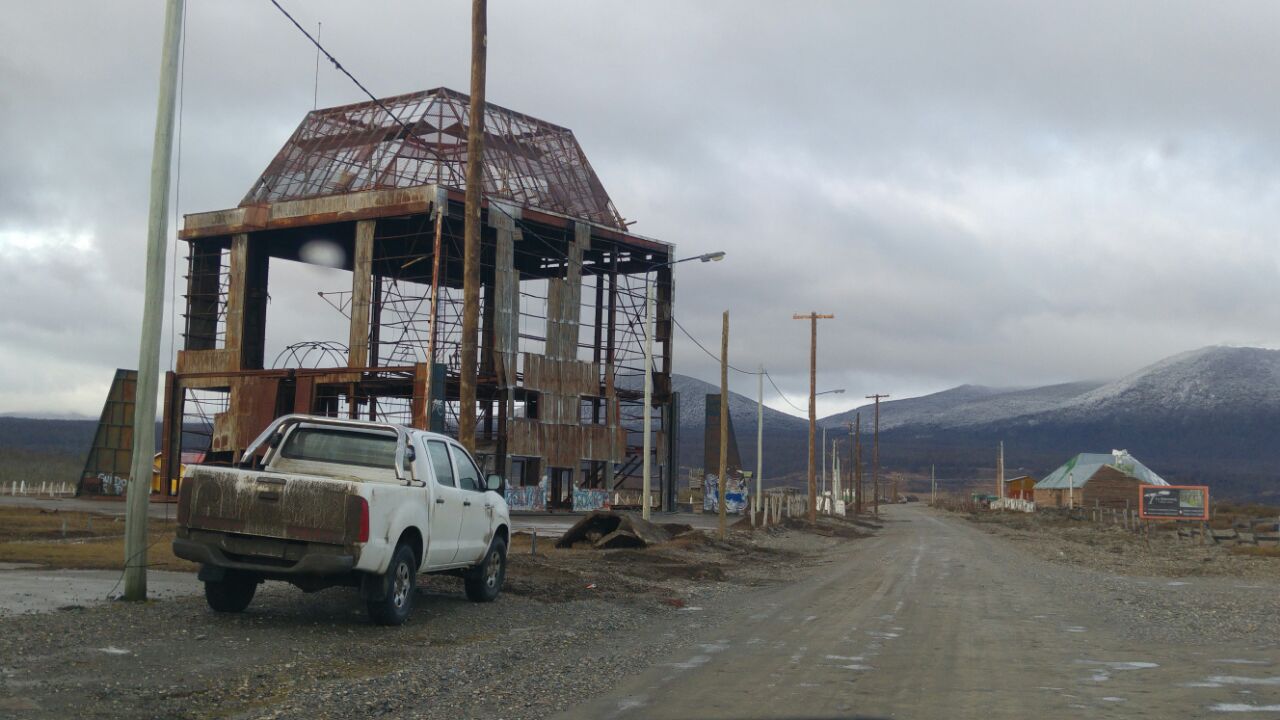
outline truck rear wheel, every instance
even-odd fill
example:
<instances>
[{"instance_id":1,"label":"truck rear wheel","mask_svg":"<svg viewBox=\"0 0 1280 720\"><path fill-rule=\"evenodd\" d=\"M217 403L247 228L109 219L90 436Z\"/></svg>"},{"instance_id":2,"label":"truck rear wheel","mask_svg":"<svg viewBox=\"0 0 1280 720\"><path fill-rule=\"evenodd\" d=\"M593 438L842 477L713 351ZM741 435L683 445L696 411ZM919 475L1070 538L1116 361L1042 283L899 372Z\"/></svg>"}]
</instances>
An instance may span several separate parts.
<instances>
[{"instance_id":1,"label":"truck rear wheel","mask_svg":"<svg viewBox=\"0 0 1280 720\"><path fill-rule=\"evenodd\" d=\"M219 580L208 580L204 582L205 597L210 608L217 612L232 613L240 613L249 606L255 594L258 583L257 579L238 573L229 571Z\"/></svg>"},{"instance_id":2,"label":"truck rear wheel","mask_svg":"<svg viewBox=\"0 0 1280 720\"><path fill-rule=\"evenodd\" d=\"M373 623L381 625L401 625L407 620L412 609L418 568L417 556L409 546L402 544L397 547L387 571L380 579L380 597L370 598L367 602L368 613Z\"/></svg>"},{"instance_id":3,"label":"truck rear wheel","mask_svg":"<svg viewBox=\"0 0 1280 720\"><path fill-rule=\"evenodd\" d=\"M505 578L507 544L502 538L498 537L493 542L487 552L483 561L468 572L464 578L464 585L467 598L474 602L490 602L496 599L500 592Z\"/></svg>"}]
</instances>

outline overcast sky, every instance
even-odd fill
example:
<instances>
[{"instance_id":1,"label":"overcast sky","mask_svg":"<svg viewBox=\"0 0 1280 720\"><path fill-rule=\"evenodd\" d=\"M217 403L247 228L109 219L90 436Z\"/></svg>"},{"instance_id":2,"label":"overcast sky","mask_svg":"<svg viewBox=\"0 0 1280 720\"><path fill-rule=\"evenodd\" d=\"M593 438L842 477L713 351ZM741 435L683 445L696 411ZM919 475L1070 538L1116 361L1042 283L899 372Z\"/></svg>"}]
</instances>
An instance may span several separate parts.
<instances>
[{"instance_id":1,"label":"overcast sky","mask_svg":"<svg viewBox=\"0 0 1280 720\"><path fill-rule=\"evenodd\" d=\"M720 309L731 310L731 362L744 368L763 363L798 404L807 388L808 326L790 317L812 309L837 315L819 326L819 387L849 389L821 405L822 413L848 408L876 390L902 398L967 382L1006 386L1116 377L1173 353L1209 344L1280 345L1275 228L1280 225L1280 5L1268 2L721 2L526 2L490 0L488 90L490 101L572 128L618 208L641 233L676 243L681 256L724 249L724 263L681 265L677 274L677 317L709 347L719 347ZM136 367L145 221L163 2L64 2L8 3L0 30L0 412L98 413L114 367ZM234 207L313 103L314 50L266 0L188 0L178 211L193 212ZM307 27L323 22L323 43L376 94L388 95L439 86L468 90L469 2L348 2L282 1ZM344 286L344 278L273 269L273 300L309 311L287 328L298 339L328 331L334 313L313 294L316 285ZM321 106L362 100L348 80L322 65L318 92ZM715 381L713 361L681 337L675 371ZM754 378L737 377L733 389L754 395Z\"/></svg>"}]
</instances>

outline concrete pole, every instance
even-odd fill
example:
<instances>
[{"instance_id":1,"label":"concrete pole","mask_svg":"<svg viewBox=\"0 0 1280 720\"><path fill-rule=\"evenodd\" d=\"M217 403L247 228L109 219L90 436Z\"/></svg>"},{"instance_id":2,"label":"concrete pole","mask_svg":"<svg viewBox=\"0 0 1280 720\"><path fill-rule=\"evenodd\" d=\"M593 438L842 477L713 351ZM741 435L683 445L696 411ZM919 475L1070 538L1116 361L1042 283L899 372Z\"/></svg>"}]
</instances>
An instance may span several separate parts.
<instances>
[{"instance_id":1,"label":"concrete pole","mask_svg":"<svg viewBox=\"0 0 1280 720\"><path fill-rule=\"evenodd\" d=\"M752 506L754 510L763 499L762 490L763 444L763 391L764 369L760 364L758 376L758 398L757 421L757 445L756 482L756 501ZM753 513L753 524L754 522L754 511Z\"/></svg>"},{"instance_id":2,"label":"concrete pole","mask_svg":"<svg viewBox=\"0 0 1280 720\"><path fill-rule=\"evenodd\" d=\"M642 519L650 520L651 464L651 442L652 400L653 380L652 376L653 360L652 354L654 305L653 282L646 282L645 345L644 361L645 365L643 417L642 496Z\"/></svg>"},{"instance_id":3,"label":"concrete pole","mask_svg":"<svg viewBox=\"0 0 1280 720\"><path fill-rule=\"evenodd\" d=\"M827 491L827 454L826 447L827 439L825 426L822 429L822 438L821 445L822 449L821 472L821 495L825 495Z\"/></svg>"},{"instance_id":4,"label":"concrete pole","mask_svg":"<svg viewBox=\"0 0 1280 720\"><path fill-rule=\"evenodd\" d=\"M481 218L483 171L482 159L483 155L487 38L487 0L472 0L471 89L468 127L464 227L463 309L459 377L460 394L458 441L471 452L475 451L477 352L479 317Z\"/></svg>"},{"instance_id":5,"label":"concrete pole","mask_svg":"<svg viewBox=\"0 0 1280 720\"><path fill-rule=\"evenodd\" d=\"M829 508L829 514L834 515L835 502L839 501L843 503L843 488L840 479L840 473L838 447L838 439L832 439L832 473L831 496L831 504Z\"/></svg>"},{"instance_id":6,"label":"concrete pole","mask_svg":"<svg viewBox=\"0 0 1280 720\"><path fill-rule=\"evenodd\" d=\"M133 424L132 458L126 512L124 598L133 601L144 601L147 595L146 560L148 508L155 443L155 414L157 398L161 330L164 308L170 181L178 63L184 11L184 0L168 0L166 7L158 100L151 173L144 301Z\"/></svg>"},{"instance_id":7,"label":"concrete pole","mask_svg":"<svg viewBox=\"0 0 1280 720\"><path fill-rule=\"evenodd\" d=\"M722 325L720 412L719 480L718 484L719 500L719 538L724 539L726 535L727 515L727 457L729 417L727 369L728 340L729 336L729 311L723 312Z\"/></svg>"}]
</instances>

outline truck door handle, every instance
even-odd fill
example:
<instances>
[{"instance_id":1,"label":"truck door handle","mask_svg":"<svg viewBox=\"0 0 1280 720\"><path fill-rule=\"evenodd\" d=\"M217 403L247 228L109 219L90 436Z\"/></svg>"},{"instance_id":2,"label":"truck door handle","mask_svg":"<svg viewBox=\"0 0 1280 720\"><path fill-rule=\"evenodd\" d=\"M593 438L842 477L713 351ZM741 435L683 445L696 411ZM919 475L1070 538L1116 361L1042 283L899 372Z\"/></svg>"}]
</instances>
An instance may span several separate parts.
<instances>
[{"instance_id":1,"label":"truck door handle","mask_svg":"<svg viewBox=\"0 0 1280 720\"><path fill-rule=\"evenodd\" d=\"M463 503L464 506L471 506L472 503L470 501L466 500L464 500Z\"/></svg>"},{"instance_id":2,"label":"truck door handle","mask_svg":"<svg viewBox=\"0 0 1280 720\"><path fill-rule=\"evenodd\" d=\"M434 500L438 504L443 504L445 503L445 499L441 497L439 497Z\"/></svg>"}]
</instances>

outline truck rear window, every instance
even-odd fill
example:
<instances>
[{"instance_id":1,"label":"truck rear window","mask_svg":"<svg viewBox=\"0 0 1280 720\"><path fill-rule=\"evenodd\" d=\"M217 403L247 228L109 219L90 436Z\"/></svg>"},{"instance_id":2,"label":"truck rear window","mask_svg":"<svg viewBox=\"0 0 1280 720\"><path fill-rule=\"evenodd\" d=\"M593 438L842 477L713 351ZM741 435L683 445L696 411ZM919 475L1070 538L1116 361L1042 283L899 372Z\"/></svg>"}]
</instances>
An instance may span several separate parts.
<instances>
[{"instance_id":1,"label":"truck rear window","mask_svg":"<svg viewBox=\"0 0 1280 720\"><path fill-rule=\"evenodd\" d=\"M396 436L390 435L325 428L309 428L303 427L295 430L289 437L281 451L283 457L291 459L381 468L395 468Z\"/></svg>"}]
</instances>

